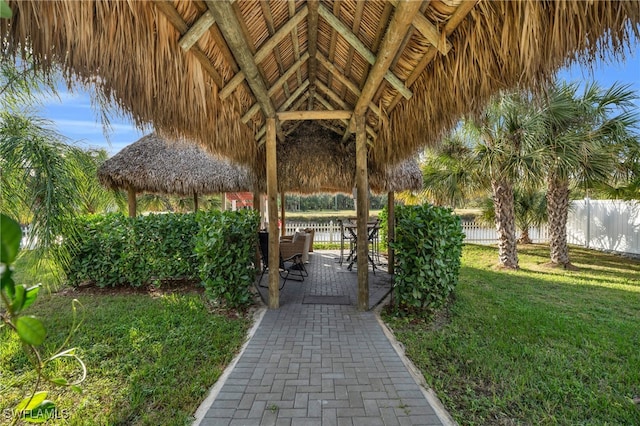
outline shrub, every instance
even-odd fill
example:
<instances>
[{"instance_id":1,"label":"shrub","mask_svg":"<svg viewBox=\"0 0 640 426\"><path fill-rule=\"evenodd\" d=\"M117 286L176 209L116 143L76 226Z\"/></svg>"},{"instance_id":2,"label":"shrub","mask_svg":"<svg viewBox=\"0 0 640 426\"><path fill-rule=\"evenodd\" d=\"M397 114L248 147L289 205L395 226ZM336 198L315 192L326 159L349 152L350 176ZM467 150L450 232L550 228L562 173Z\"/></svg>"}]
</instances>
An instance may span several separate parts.
<instances>
[{"instance_id":1,"label":"shrub","mask_svg":"<svg viewBox=\"0 0 640 426\"><path fill-rule=\"evenodd\" d=\"M421 206L396 206L396 230L395 241L392 245L396 255L395 284L396 300L402 309L424 309L431 311L442 306L457 283L461 259L463 235L459 217L452 214L452 210L428 205Z\"/></svg>"},{"instance_id":2,"label":"shrub","mask_svg":"<svg viewBox=\"0 0 640 426\"><path fill-rule=\"evenodd\" d=\"M255 276L252 264L255 259L257 243L257 231L259 224L259 217L256 211L250 210L240 210L235 212L229 211L200 216L200 231L198 235L195 250L199 263L199 273L208 295L216 300L223 301L229 308L237 308L249 305L253 301L249 289L254 280Z\"/></svg>"},{"instance_id":3,"label":"shrub","mask_svg":"<svg viewBox=\"0 0 640 426\"><path fill-rule=\"evenodd\" d=\"M156 281L176 278L187 279L197 279L198 273L197 259L194 253L194 237L198 232L199 226L195 214L175 214L171 213L142 216L131 218L116 214L111 214L104 216L85 216L77 218L76 228L80 230L76 239L67 239L70 255L70 263L66 271L67 277L72 285L78 285L83 282L90 281L101 287L123 285L137 287Z\"/></svg>"}]
</instances>

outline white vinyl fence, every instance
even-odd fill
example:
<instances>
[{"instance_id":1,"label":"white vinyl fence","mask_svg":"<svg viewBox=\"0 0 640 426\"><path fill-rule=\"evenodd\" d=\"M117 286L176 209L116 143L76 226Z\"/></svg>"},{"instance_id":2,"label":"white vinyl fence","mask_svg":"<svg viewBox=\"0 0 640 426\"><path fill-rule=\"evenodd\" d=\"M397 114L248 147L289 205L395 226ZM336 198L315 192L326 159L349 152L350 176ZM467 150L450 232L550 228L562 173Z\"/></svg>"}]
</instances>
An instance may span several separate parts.
<instances>
[{"instance_id":1,"label":"white vinyl fence","mask_svg":"<svg viewBox=\"0 0 640 426\"><path fill-rule=\"evenodd\" d=\"M567 224L567 240L569 244L574 244L598 250L640 255L640 202L636 201L606 200L592 200L588 199L572 201Z\"/></svg>"}]
</instances>

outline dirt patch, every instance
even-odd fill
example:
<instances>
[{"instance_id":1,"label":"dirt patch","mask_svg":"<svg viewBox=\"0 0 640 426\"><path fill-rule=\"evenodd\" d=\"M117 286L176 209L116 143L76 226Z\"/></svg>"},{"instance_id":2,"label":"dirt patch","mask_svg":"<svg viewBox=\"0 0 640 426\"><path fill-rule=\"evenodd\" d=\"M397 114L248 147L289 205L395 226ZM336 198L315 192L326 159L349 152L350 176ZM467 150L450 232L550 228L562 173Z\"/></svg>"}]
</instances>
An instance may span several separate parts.
<instances>
[{"instance_id":1,"label":"dirt patch","mask_svg":"<svg viewBox=\"0 0 640 426\"><path fill-rule=\"evenodd\" d=\"M129 294L157 296L172 294L204 293L204 288L200 285L199 281L182 279L164 280L158 285L149 285L137 287L133 287L125 285L110 287L99 287L92 283L84 283L76 287L68 286L59 291L58 294L65 295L131 295Z\"/></svg>"}]
</instances>

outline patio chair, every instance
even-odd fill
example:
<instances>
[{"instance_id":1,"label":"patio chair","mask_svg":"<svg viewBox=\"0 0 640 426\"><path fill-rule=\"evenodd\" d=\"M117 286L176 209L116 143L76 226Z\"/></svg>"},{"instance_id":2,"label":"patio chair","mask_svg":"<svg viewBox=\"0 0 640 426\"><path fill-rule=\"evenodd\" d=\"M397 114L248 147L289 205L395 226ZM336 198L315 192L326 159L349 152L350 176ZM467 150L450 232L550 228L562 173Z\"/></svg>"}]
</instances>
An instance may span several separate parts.
<instances>
[{"instance_id":1,"label":"patio chair","mask_svg":"<svg viewBox=\"0 0 640 426\"><path fill-rule=\"evenodd\" d=\"M286 257L284 257L281 251L279 262L279 274L283 281L282 285L278 288L281 290L288 280L304 281L304 277L308 275L302 261L302 253L295 253ZM269 233L260 231L259 233L259 244L262 266L262 272L257 284L264 289L269 287L260 284L264 275L268 270L269 257L268 253L269 247Z\"/></svg>"}]
</instances>

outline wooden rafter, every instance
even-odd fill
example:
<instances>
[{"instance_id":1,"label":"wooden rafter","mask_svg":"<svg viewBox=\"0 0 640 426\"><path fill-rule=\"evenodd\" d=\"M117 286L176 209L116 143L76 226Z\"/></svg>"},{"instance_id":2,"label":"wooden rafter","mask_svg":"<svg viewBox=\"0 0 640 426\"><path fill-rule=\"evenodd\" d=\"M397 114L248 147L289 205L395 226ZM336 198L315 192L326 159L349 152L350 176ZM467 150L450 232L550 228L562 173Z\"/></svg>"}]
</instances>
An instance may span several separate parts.
<instances>
[{"instance_id":1,"label":"wooden rafter","mask_svg":"<svg viewBox=\"0 0 640 426\"><path fill-rule=\"evenodd\" d=\"M398 46L402 43L404 37L409 29L409 25L412 21L421 6L421 2L413 1L402 1L398 5L390 23L381 45L375 62L369 74L360 96L354 108L354 117L364 116L367 109L378 87L388 71L389 67L397 53ZM345 133L343 140L345 140L349 137L350 129L355 123L353 116L351 122Z\"/></svg>"},{"instance_id":2,"label":"wooden rafter","mask_svg":"<svg viewBox=\"0 0 640 426\"><path fill-rule=\"evenodd\" d=\"M183 50L188 51L200 38L215 22L213 16L209 10L202 15L200 17L179 40L178 43L182 48Z\"/></svg>"},{"instance_id":3,"label":"wooden rafter","mask_svg":"<svg viewBox=\"0 0 640 426\"><path fill-rule=\"evenodd\" d=\"M245 74L245 77L252 91L266 118L275 118L276 110L268 94L266 86L251 52L248 46L248 42L241 30L241 26L235 14L231 3L227 1L214 1L208 0L207 5L215 18L223 35L241 68ZM280 126L277 126L276 132L279 138L284 139L284 135Z\"/></svg>"},{"instance_id":4,"label":"wooden rafter","mask_svg":"<svg viewBox=\"0 0 640 426\"><path fill-rule=\"evenodd\" d=\"M173 6L172 2L163 0L153 0L156 6L178 31L182 35L186 34L190 28ZM224 84L222 78L207 56L205 54L198 46L194 46L189 50L198 60L201 64L206 72L210 75L216 85L220 88L222 88Z\"/></svg>"},{"instance_id":5,"label":"wooden rafter","mask_svg":"<svg viewBox=\"0 0 640 426\"><path fill-rule=\"evenodd\" d=\"M329 41L328 57L329 61L333 62L335 58L335 51L337 40L338 33L334 27L331 32L330 43ZM333 4L333 13L335 16L339 16L342 3L342 0L335 0ZM330 73L327 77L327 85L330 86L332 85L332 76Z\"/></svg>"},{"instance_id":6,"label":"wooden rafter","mask_svg":"<svg viewBox=\"0 0 640 426\"><path fill-rule=\"evenodd\" d=\"M300 49L298 35L297 27L294 27L291 32L292 45L295 59L297 62L300 58ZM288 4L289 18L290 20L295 14L295 0L288 0ZM299 67L296 71L296 74L298 85L302 85L302 77Z\"/></svg>"},{"instance_id":7,"label":"wooden rafter","mask_svg":"<svg viewBox=\"0 0 640 426\"><path fill-rule=\"evenodd\" d=\"M293 31L303 19L307 16L309 9L306 5L291 18L266 41L255 54L253 61L257 64L261 63L281 41ZM244 80L245 76L244 72L240 71L233 77L221 91L220 95L223 100L230 95Z\"/></svg>"},{"instance_id":8,"label":"wooden rafter","mask_svg":"<svg viewBox=\"0 0 640 426\"><path fill-rule=\"evenodd\" d=\"M443 40L442 36L434 24L421 14L417 14L412 24L439 52L445 55L449 52L452 47L451 43L445 38ZM395 7L397 7L399 0L389 0L389 3Z\"/></svg>"},{"instance_id":9,"label":"wooden rafter","mask_svg":"<svg viewBox=\"0 0 640 426\"><path fill-rule=\"evenodd\" d=\"M368 49L364 43L341 21L324 6L320 4L318 11L320 16L328 22L332 27L336 29L345 40L351 45L371 64L375 64L376 60L376 55ZM387 70L383 76L387 81L407 99L411 98L412 93L397 76L387 69ZM420 6L421 2L415 2Z\"/></svg>"},{"instance_id":10,"label":"wooden rafter","mask_svg":"<svg viewBox=\"0 0 640 426\"><path fill-rule=\"evenodd\" d=\"M301 67L309 58L308 52L306 53L297 61L268 89L269 96L273 96L294 73L298 72ZM242 121L246 124L256 114L260 107L256 102L242 117ZM286 95L288 98L291 94L290 93Z\"/></svg>"},{"instance_id":11,"label":"wooden rafter","mask_svg":"<svg viewBox=\"0 0 640 426\"><path fill-rule=\"evenodd\" d=\"M318 0L309 0L308 3L309 10L308 25L307 27L308 31L308 51L309 55L308 80L310 84L310 92L308 108L310 110L313 106L313 101L315 90L315 85L317 74L317 62L316 58L317 46L318 24L319 9L320 5Z\"/></svg>"},{"instance_id":12,"label":"wooden rafter","mask_svg":"<svg viewBox=\"0 0 640 426\"><path fill-rule=\"evenodd\" d=\"M477 4L477 0L471 1L463 1L451 16L445 25L443 32L447 37L450 36L460 23ZM412 86L429 63L435 58L437 51L436 47L432 46L427 51L418 64L407 79L406 83L408 87ZM396 95L389 106L388 110L389 114L397 105L401 98Z\"/></svg>"},{"instance_id":13,"label":"wooden rafter","mask_svg":"<svg viewBox=\"0 0 640 426\"><path fill-rule=\"evenodd\" d=\"M355 83L354 83L337 68L333 63L328 60L320 53L318 53L317 58L318 62L329 71L329 75L333 75L336 80L340 81L347 89L357 97L360 97L361 91ZM380 117L383 114L376 104L370 103L369 107L374 113ZM344 98L344 93L341 97Z\"/></svg>"},{"instance_id":14,"label":"wooden rafter","mask_svg":"<svg viewBox=\"0 0 640 426\"><path fill-rule=\"evenodd\" d=\"M305 91L309 86L309 81L305 80L302 85L297 88L286 101L282 104L278 110L278 112L283 112L287 110L297 99L304 95ZM256 140L260 140L262 136L262 127L256 135Z\"/></svg>"},{"instance_id":15,"label":"wooden rafter","mask_svg":"<svg viewBox=\"0 0 640 426\"><path fill-rule=\"evenodd\" d=\"M269 32L271 38L276 31L273 20L273 16L268 2L264 2L260 1L259 4L262 10L266 25ZM273 48L273 51L280 74L283 74L285 71L283 64L282 57L279 46L275 45ZM289 89L288 84L286 80L282 86L284 92L287 97L291 95Z\"/></svg>"},{"instance_id":16,"label":"wooden rafter","mask_svg":"<svg viewBox=\"0 0 640 426\"><path fill-rule=\"evenodd\" d=\"M356 34L358 33L362 19L363 12L366 2L362 1L363 2L357 2L352 29L353 33ZM355 48L351 45L350 45L345 65L345 69L351 70L353 58L355 52ZM346 96L346 86L342 92L342 96ZM345 77L349 78L351 76L345 73Z\"/></svg>"}]
</instances>

